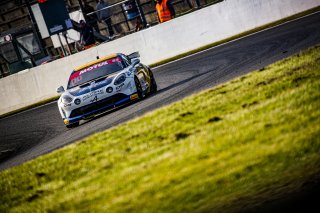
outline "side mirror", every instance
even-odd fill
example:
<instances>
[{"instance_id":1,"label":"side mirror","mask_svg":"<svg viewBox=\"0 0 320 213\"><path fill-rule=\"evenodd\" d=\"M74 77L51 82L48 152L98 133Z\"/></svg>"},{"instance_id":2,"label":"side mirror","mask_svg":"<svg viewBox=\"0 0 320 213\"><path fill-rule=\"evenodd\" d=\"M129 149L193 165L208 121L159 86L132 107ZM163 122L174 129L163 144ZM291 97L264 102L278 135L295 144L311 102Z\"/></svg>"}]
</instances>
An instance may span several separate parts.
<instances>
[{"instance_id":1,"label":"side mirror","mask_svg":"<svg viewBox=\"0 0 320 213\"><path fill-rule=\"evenodd\" d=\"M64 92L65 92L65 90L63 86L61 86L57 88L56 91L56 92L60 94Z\"/></svg>"},{"instance_id":2,"label":"side mirror","mask_svg":"<svg viewBox=\"0 0 320 213\"><path fill-rule=\"evenodd\" d=\"M135 58L131 60L132 64L132 66L135 66L140 63L140 59L136 58Z\"/></svg>"}]
</instances>

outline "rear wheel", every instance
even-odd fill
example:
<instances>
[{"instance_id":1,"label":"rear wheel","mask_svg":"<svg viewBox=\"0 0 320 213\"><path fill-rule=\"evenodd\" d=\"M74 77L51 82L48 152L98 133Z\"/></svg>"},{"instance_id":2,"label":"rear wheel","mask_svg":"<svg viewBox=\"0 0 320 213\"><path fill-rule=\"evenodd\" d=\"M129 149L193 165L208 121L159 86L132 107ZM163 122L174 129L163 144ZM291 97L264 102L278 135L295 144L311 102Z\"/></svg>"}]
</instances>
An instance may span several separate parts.
<instances>
[{"instance_id":1,"label":"rear wheel","mask_svg":"<svg viewBox=\"0 0 320 213\"><path fill-rule=\"evenodd\" d=\"M79 126L79 121L77 121L77 122L66 125L66 127L70 129L71 128L73 128Z\"/></svg>"},{"instance_id":2,"label":"rear wheel","mask_svg":"<svg viewBox=\"0 0 320 213\"><path fill-rule=\"evenodd\" d=\"M155 80L154 76L151 70L149 70L150 76L151 85L150 88L150 93L152 94L156 92L157 92L157 84Z\"/></svg>"}]
</instances>

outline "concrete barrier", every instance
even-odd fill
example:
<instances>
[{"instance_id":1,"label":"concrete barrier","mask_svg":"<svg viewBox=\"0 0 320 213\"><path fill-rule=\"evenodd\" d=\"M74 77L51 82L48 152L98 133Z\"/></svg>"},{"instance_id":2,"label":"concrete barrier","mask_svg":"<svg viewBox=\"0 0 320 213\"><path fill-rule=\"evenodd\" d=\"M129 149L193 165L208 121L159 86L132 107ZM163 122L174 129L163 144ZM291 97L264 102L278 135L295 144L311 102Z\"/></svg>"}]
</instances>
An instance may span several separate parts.
<instances>
[{"instance_id":1,"label":"concrete barrier","mask_svg":"<svg viewBox=\"0 0 320 213\"><path fill-rule=\"evenodd\" d=\"M101 45L56 61L23 71L0 80L0 115L38 102L42 100L56 96L56 88L61 85L66 86L68 77L73 68L77 67L95 59L98 54L101 57L108 54L119 52L128 54L135 51L139 51L141 56L141 61L146 64L154 63L162 60L232 36L286 17L316 7L320 5L320 0L241 0L225 0L223 2L213 5L153 27Z\"/></svg>"}]
</instances>

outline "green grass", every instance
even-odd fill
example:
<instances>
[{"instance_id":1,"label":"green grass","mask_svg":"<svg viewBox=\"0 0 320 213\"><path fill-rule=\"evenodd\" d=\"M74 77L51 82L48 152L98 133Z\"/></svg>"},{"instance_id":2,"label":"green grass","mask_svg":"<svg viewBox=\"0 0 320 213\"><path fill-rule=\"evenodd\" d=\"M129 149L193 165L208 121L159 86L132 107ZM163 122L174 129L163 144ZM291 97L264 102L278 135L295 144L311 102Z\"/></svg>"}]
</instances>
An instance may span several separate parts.
<instances>
[{"instance_id":1,"label":"green grass","mask_svg":"<svg viewBox=\"0 0 320 213\"><path fill-rule=\"evenodd\" d=\"M236 212L244 207L260 205L267 200L274 199L299 189L307 182L319 176L320 167L320 45L309 50L224 84L184 99L180 101L108 130L91 136L54 152L0 173L0 212L59 212L63 211L78 212L221 212Z\"/></svg>"},{"instance_id":2,"label":"green grass","mask_svg":"<svg viewBox=\"0 0 320 213\"><path fill-rule=\"evenodd\" d=\"M320 6L313 8L294 15L288 17L268 24L250 30L216 42L203 46L187 52L178 55L170 58L165 59L149 65L150 67L154 67L173 61L187 56L204 50L210 48L217 46L222 44L251 34L271 27L284 23L288 21L293 20L306 15L316 12L320 10ZM4 114L0 115L0 119L20 112L39 106L53 101L58 100L59 96L55 96L55 97L50 98L36 103ZM216 0L212 0L212 2L209 0L209 4L217 3L217 1Z\"/></svg>"}]
</instances>

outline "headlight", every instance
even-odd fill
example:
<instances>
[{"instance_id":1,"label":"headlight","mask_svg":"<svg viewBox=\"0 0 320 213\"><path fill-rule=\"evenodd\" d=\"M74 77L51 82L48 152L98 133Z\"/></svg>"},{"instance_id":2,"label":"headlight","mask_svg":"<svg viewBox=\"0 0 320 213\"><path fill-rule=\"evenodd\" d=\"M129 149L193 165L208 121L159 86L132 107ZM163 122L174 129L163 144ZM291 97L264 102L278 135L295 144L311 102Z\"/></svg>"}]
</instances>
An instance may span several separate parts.
<instances>
[{"instance_id":1,"label":"headlight","mask_svg":"<svg viewBox=\"0 0 320 213\"><path fill-rule=\"evenodd\" d=\"M107 93L112 93L113 92L113 88L112 87L108 87L106 90Z\"/></svg>"},{"instance_id":2,"label":"headlight","mask_svg":"<svg viewBox=\"0 0 320 213\"><path fill-rule=\"evenodd\" d=\"M116 79L114 83L114 85L118 85L122 83L126 80L126 75L124 74L120 74L122 75L119 75Z\"/></svg>"},{"instance_id":3,"label":"headlight","mask_svg":"<svg viewBox=\"0 0 320 213\"><path fill-rule=\"evenodd\" d=\"M65 104L71 103L73 99L73 98L67 95L63 95L62 98L62 102Z\"/></svg>"},{"instance_id":4,"label":"headlight","mask_svg":"<svg viewBox=\"0 0 320 213\"><path fill-rule=\"evenodd\" d=\"M77 98L77 99L74 100L74 102L77 106L78 105L81 103L81 100Z\"/></svg>"}]
</instances>

